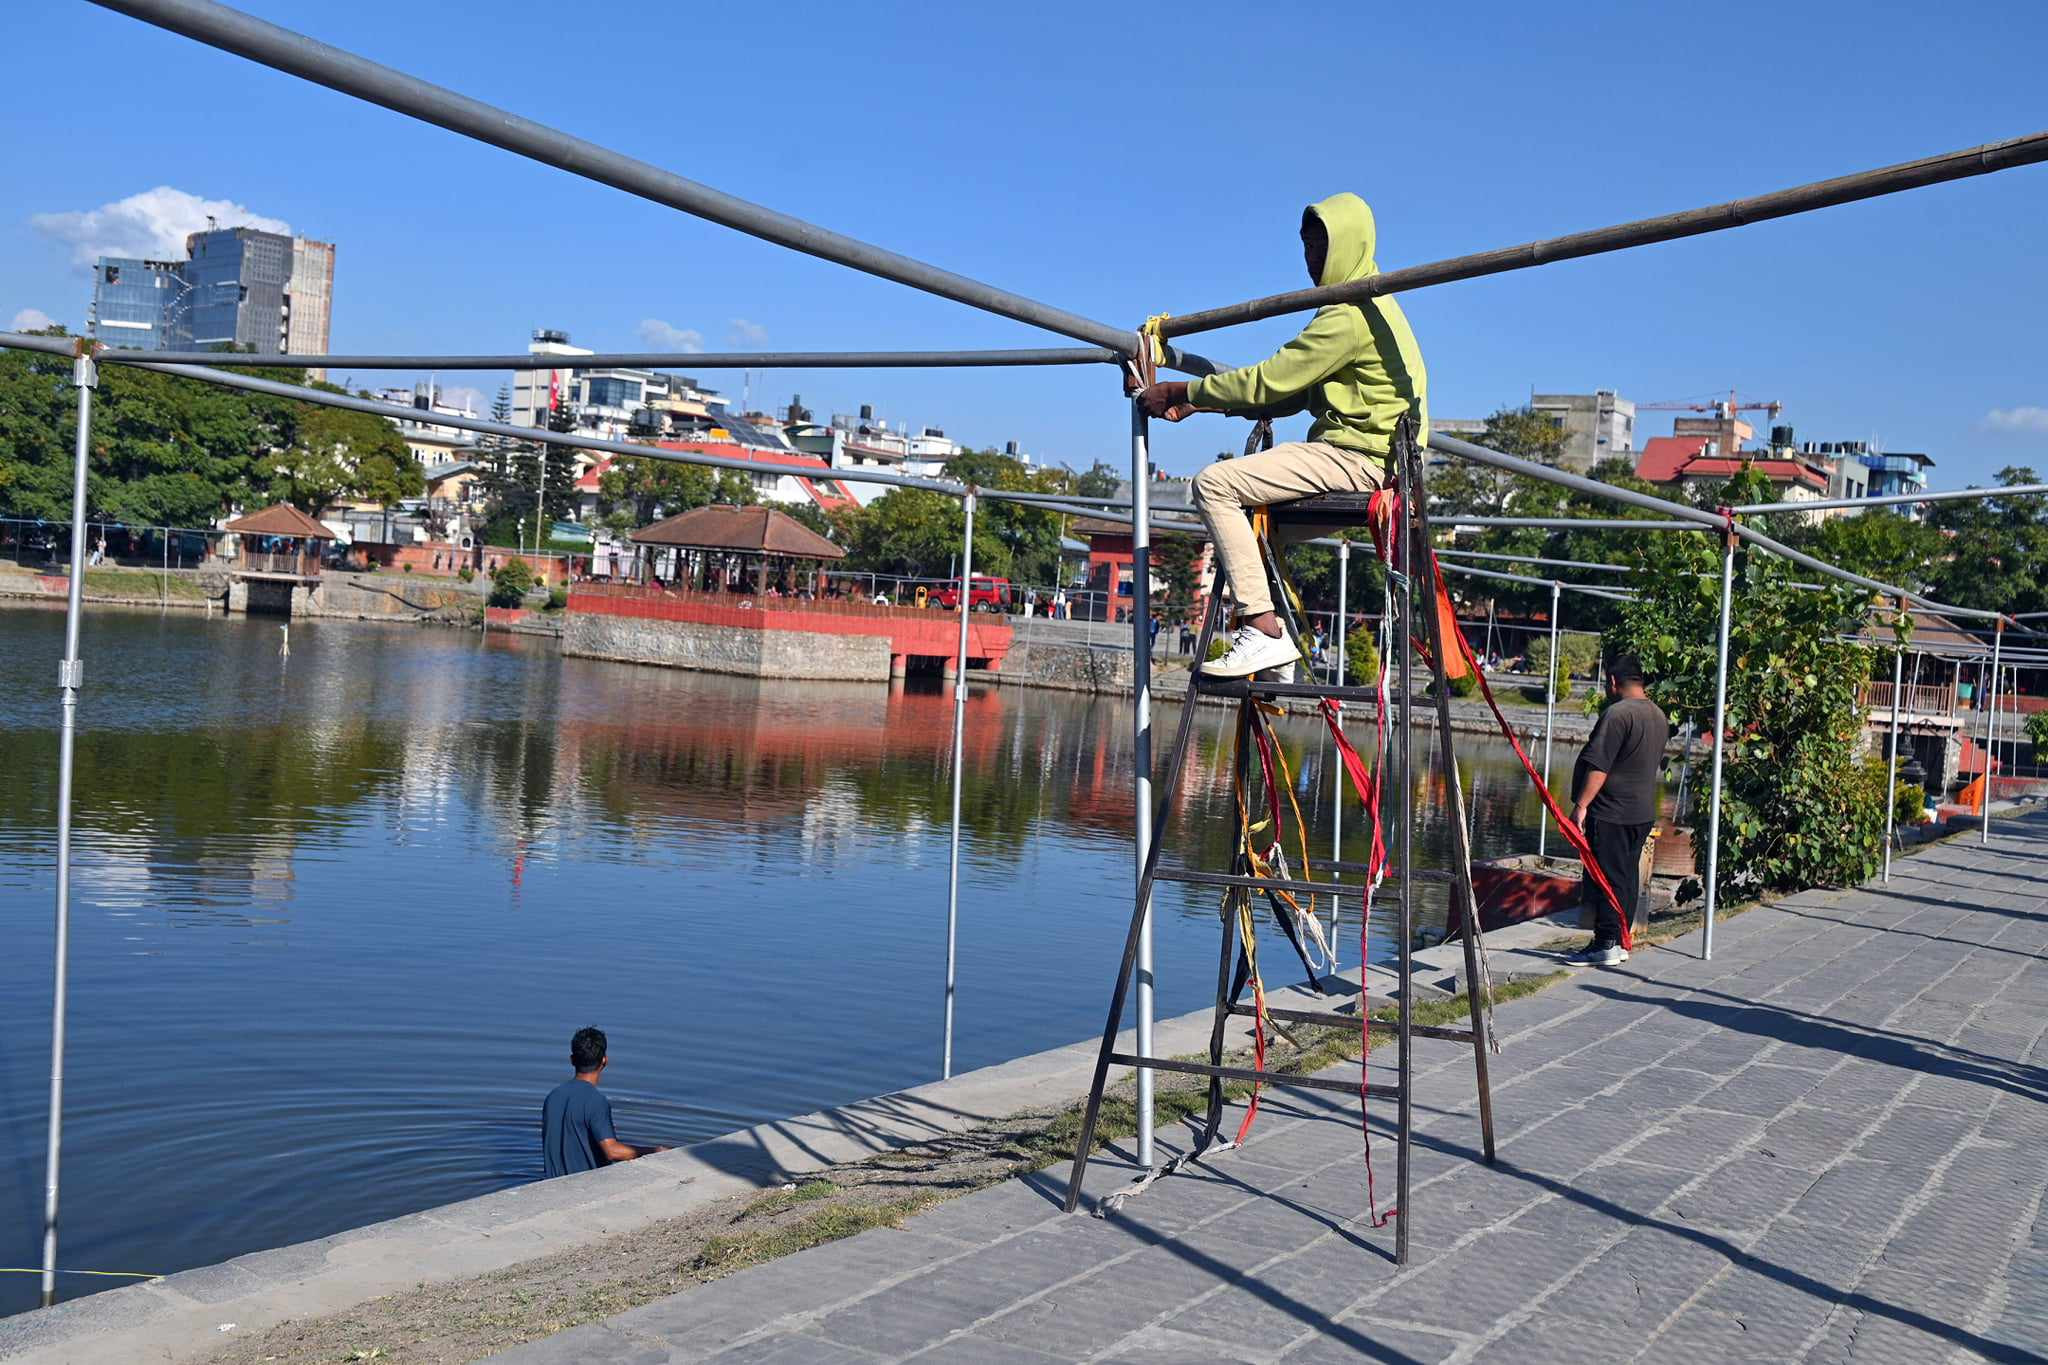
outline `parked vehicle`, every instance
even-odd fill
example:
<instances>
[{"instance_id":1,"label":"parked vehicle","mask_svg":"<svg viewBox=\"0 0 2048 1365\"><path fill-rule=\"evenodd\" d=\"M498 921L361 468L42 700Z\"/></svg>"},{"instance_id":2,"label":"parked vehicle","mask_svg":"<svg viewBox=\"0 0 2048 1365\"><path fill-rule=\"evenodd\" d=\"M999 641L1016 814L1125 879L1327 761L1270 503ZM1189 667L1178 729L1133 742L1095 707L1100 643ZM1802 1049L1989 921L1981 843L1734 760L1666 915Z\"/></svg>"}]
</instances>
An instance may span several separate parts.
<instances>
[{"instance_id":1,"label":"parked vehicle","mask_svg":"<svg viewBox=\"0 0 2048 1365\"><path fill-rule=\"evenodd\" d=\"M1011 610L1011 584L1007 578L975 576L970 582L969 607L971 611L992 612L1007 612ZM938 607L949 610L957 609L959 604L959 584L955 581L932 590L929 600Z\"/></svg>"}]
</instances>

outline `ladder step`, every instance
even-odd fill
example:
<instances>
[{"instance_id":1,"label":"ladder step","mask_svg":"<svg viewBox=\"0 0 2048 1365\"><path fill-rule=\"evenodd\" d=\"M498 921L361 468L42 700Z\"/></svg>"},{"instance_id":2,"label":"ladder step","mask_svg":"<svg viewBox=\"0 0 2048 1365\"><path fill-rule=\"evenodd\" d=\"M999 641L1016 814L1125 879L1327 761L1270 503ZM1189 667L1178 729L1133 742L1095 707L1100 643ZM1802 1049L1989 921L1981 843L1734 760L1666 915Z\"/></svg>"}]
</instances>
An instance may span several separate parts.
<instances>
[{"instance_id":1,"label":"ladder step","mask_svg":"<svg viewBox=\"0 0 2048 1365\"><path fill-rule=\"evenodd\" d=\"M1247 696L1268 697L1325 698L1341 701L1371 702L1376 700L1377 694L1375 688L1311 683L1292 683L1270 682L1241 678L1212 678L1198 673L1196 686L1201 695L1242 698Z\"/></svg>"},{"instance_id":2,"label":"ladder step","mask_svg":"<svg viewBox=\"0 0 2048 1365\"><path fill-rule=\"evenodd\" d=\"M1339 874L1363 874L1369 871L1368 863L1339 860L1318 863L1324 870ZM1413 876L1415 881L1442 884L1452 884L1455 880L1454 874L1447 869L1414 869ZM1397 882L1402 870L1396 865L1389 864L1382 872L1387 882Z\"/></svg>"},{"instance_id":3,"label":"ladder step","mask_svg":"<svg viewBox=\"0 0 2048 1365\"><path fill-rule=\"evenodd\" d=\"M1266 509L1271 520L1278 525L1316 525L1366 527L1370 525L1370 494L1352 493L1328 493L1272 504ZM1371 553L1371 545L1362 543L1358 546L1364 553Z\"/></svg>"},{"instance_id":4,"label":"ladder step","mask_svg":"<svg viewBox=\"0 0 2048 1365\"><path fill-rule=\"evenodd\" d=\"M1111 1064L1296 1088L1315 1089L1356 1095L1362 1089L1358 1082L1305 1075L1282 1073L1161 1058L1144 1058L1120 1052L1110 1054ZM1399 1098L1400 1086L1374 1084L1363 1088L1370 1097Z\"/></svg>"},{"instance_id":5,"label":"ladder step","mask_svg":"<svg viewBox=\"0 0 2048 1365\"><path fill-rule=\"evenodd\" d=\"M1248 875L1214 873L1195 870L1161 871L1154 873L1154 881L1221 887L1245 887L1250 889L1284 891L1296 894L1354 896L1362 895L1364 888L1358 884L1290 879L1260 878ZM1431 869L1417 869L1414 874L1416 881L1449 884L1454 880L1450 872ZM1364 872L1364 864L1325 864L1337 869ZM1398 870L1388 870L1388 880L1398 879ZM1381 896L1390 896L1394 891L1383 886Z\"/></svg>"},{"instance_id":6,"label":"ladder step","mask_svg":"<svg viewBox=\"0 0 2048 1365\"><path fill-rule=\"evenodd\" d=\"M1297 879L1263 878L1247 875L1191 871L1160 871L1154 874L1157 881L1217 887L1234 887L1312 895L1332 894L1342 896L1361 896L1364 888L1358 885Z\"/></svg>"},{"instance_id":7,"label":"ladder step","mask_svg":"<svg viewBox=\"0 0 2048 1365\"><path fill-rule=\"evenodd\" d=\"M1267 1017L1284 1022L1356 1029L1360 1021L1357 1014L1298 1010L1270 1007L1266 1011ZM1473 1043L1473 1035L1469 1030L1435 1026L1411 1025L1412 1036L1467 1043ZM1249 1018L1257 1012L1255 1005L1239 1002L1229 1005L1228 1013ZM1374 1026L1391 1032L1397 1027L1394 1021L1375 1021Z\"/></svg>"}]
</instances>

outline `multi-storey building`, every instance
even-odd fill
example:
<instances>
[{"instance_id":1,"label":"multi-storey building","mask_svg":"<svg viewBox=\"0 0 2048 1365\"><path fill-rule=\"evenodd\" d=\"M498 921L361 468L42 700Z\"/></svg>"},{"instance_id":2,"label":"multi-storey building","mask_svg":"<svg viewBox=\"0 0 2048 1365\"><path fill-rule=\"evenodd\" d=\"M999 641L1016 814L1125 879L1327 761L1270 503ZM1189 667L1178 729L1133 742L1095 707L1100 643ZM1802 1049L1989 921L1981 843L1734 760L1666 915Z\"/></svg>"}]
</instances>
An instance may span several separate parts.
<instances>
[{"instance_id":1,"label":"multi-storey building","mask_svg":"<svg viewBox=\"0 0 2048 1365\"><path fill-rule=\"evenodd\" d=\"M128 349L240 349L262 354L327 352L330 343L335 247L330 243L240 227L189 234L185 261L147 261L125 258L102 257L95 267L94 334L103 343Z\"/></svg>"},{"instance_id":2,"label":"multi-storey building","mask_svg":"<svg viewBox=\"0 0 2048 1365\"><path fill-rule=\"evenodd\" d=\"M101 257L94 267L94 290L90 334L106 346L123 349L168 350L185 319L190 288L182 269L184 263L120 257Z\"/></svg>"},{"instance_id":3,"label":"multi-storey building","mask_svg":"<svg viewBox=\"0 0 2048 1365\"><path fill-rule=\"evenodd\" d=\"M1562 468L1581 473L1607 459L1634 455L1635 403L1619 397L1615 391L1598 390L1591 394L1533 394L1529 405L1533 411L1549 418L1568 435L1559 463ZM1440 424L1432 423L1433 429L1442 429Z\"/></svg>"}]
</instances>

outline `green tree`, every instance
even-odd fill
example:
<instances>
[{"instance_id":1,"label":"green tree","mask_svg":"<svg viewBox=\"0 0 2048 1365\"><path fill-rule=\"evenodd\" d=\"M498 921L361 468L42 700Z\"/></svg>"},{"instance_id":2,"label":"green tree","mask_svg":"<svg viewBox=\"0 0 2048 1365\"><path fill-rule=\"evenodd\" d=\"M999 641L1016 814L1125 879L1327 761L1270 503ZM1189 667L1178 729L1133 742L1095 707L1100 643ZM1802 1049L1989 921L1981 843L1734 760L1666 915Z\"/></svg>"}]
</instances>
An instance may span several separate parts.
<instances>
[{"instance_id":1,"label":"green tree","mask_svg":"<svg viewBox=\"0 0 2048 1365\"><path fill-rule=\"evenodd\" d=\"M393 423L381 416L307 403L287 403L275 415L279 420L275 447L255 461L253 492L269 501L287 501L311 515L344 498L368 501L387 508L404 498L418 496L424 489L424 474ZM330 392L342 392L333 386L319 383L311 387Z\"/></svg>"},{"instance_id":2,"label":"green tree","mask_svg":"<svg viewBox=\"0 0 2048 1365\"><path fill-rule=\"evenodd\" d=\"M894 488L847 522L850 569L924 577L943 577L957 561L964 527L964 509L959 498L916 488ZM986 519L977 517L974 545L975 572L1009 577L1010 552Z\"/></svg>"},{"instance_id":3,"label":"green tree","mask_svg":"<svg viewBox=\"0 0 2048 1365\"><path fill-rule=\"evenodd\" d=\"M977 546L981 541L984 525L1007 552L1005 574L1035 582L1051 581L1056 575L1064 515L1044 508L1004 500L981 499L977 508ZM949 476L976 487L1019 492L1052 493L1068 491L1068 478L1063 471L1036 469L994 450L964 450L946 463Z\"/></svg>"},{"instance_id":4,"label":"green tree","mask_svg":"<svg viewBox=\"0 0 2048 1365\"><path fill-rule=\"evenodd\" d=\"M506 561L490 572L492 586L487 599L490 607L513 608L521 606L537 581L532 569L523 559L514 558Z\"/></svg>"},{"instance_id":5,"label":"green tree","mask_svg":"<svg viewBox=\"0 0 2048 1365\"><path fill-rule=\"evenodd\" d=\"M2038 495L2014 495L1975 499L1962 499L1930 504L1926 524L1940 538L1945 550L1930 569L1934 597L1960 606L2017 613L2048 610L2048 581L2048 500ZM2011 465L1998 472L1998 487L2037 482L2034 469Z\"/></svg>"},{"instance_id":6,"label":"green tree","mask_svg":"<svg viewBox=\"0 0 2048 1365\"><path fill-rule=\"evenodd\" d=\"M1879 863L1887 784L1880 769L1856 759L1864 719L1858 689L1869 675L1871 652L1850 639L1863 626L1869 601L1863 590L1843 584L1815 591L1796 588L1793 567L1775 555L1746 551L1739 554L1728 675L1719 894L1724 900L1748 894L1861 881ZM1676 723L1712 725L1719 612L1719 550L1706 537L1667 535L1642 540L1636 598L1624 605L1606 640L1609 651L1636 654L1652 678L1651 693ZM1695 850L1700 877L1705 876L1707 814L1704 802L1695 807ZM1692 789L1705 791L1703 772ZM1719 502L1738 501L1725 490Z\"/></svg>"},{"instance_id":7,"label":"green tree","mask_svg":"<svg viewBox=\"0 0 2048 1365\"><path fill-rule=\"evenodd\" d=\"M1116 468L1106 462L1098 460L1086 471L1073 478L1073 490L1077 495L1087 498L1113 498L1123 479Z\"/></svg>"},{"instance_id":8,"label":"green tree","mask_svg":"<svg viewBox=\"0 0 2048 1365\"><path fill-rule=\"evenodd\" d=\"M1164 600L1154 604L1165 612L1167 620L1179 620L1193 610L1198 586L1197 574L1204 546L1203 540L1198 536L1163 531L1156 535L1152 543L1150 562L1153 571L1165 584Z\"/></svg>"},{"instance_id":9,"label":"green tree","mask_svg":"<svg viewBox=\"0 0 2048 1365\"><path fill-rule=\"evenodd\" d=\"M1931 526L1882 509L1872 509L1855 515L1834 517L1816 523L1778 529L1781 537L1794 547L1849 570L1912 590L1924 589L1946 548L1943 534Z\"/></svg>"},{"instance_id":10,"label":"green tree","mask_svg":"<svg viewBox=\"0 0 2048 1365\"><path fill-rule=\"evenodd\" d=\"M1520 492L1526 495L1530 482L1504 471L1472 461L1451 459L1440 461L1429 479L1431 514L1506 515ZM1569 438L1560 424L1526 406L1519 408L1500 408L1488 417L1477 444L1517 457L1552 466L1559 464ZM1514 515L1525 515L1517 504Z\"/></svg>"}]
</instances>

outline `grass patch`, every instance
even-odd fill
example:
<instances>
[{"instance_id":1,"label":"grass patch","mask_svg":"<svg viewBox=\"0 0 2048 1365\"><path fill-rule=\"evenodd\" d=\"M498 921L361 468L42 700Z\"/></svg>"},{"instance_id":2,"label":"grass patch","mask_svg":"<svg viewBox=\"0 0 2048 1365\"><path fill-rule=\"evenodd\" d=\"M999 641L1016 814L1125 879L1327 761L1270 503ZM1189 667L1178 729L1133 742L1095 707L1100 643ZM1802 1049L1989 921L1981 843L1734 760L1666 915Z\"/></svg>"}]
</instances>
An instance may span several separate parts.
<instances>
[{"instance_id":1,"label":"grass patch","mask_svg":"<svg viewBox=\"0 0 2048 1365\"><path fill-rule=\"evenodd\" d=\"M741 1214L741 1218L755 1218L777 1213L800 1204L827 1198L838 1192L838 1186L826 1179L813 1179L796 1185L789 1189L779 1189L754 1200Z\"/></svg>"},{"instance_id":2,"label":"grass patch","mask_svg":"<svg viewBox=\"0 0 2048 1365\"><path fill-rule=\"evenodd\" d=\"M876 1204L849 1203L827 1208L798 1221L753 1235L717 1236L707 1239L692 1262L692 1270L701 1275L726 1275L746 1267L877 1228L900 1226L904 1219L937 1202L941 1196L935 1193ZM828 1191L837 1188L823 1181L809 1183L826 1185Z\"/></svg>"},{"instance_id":3,"label":"grass patch","mask_svg":"<svg viewBox=\"0 0 2048 1365\"><path fill-rule=\"evenodd\" d=\"M84 576L84 587L87 594L116 597L160 599L165 596L181 600L201 600L208 595L198 580L185 575L126 569L87 569Z\"/></svg>"}]
</instances>

